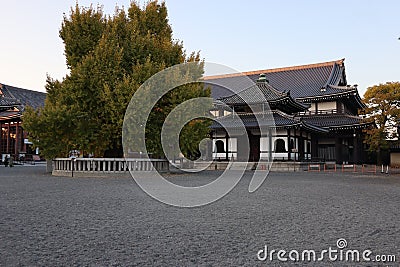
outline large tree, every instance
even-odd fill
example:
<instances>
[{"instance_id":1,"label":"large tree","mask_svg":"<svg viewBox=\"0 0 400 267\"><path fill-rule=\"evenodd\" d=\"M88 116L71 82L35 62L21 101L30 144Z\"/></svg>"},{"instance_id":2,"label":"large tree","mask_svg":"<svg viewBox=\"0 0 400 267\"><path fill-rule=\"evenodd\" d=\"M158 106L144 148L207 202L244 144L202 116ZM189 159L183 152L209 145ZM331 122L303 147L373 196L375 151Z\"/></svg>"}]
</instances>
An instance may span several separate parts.
<instances>
[{"instance_id":1,"label":"large tree","mask_svg":"<svg viewBox=\"0 0 400 267\"><path fill-rule=\"evenodd\" d=\"M121 140L123 120L126 108L132 96L139 86L154 74L167 67L186 62L198 62L198 68L195 75L199 77L203 74L203 65L197 52L187 56L181 42L173 40L171 27L168 22L166 3L150 2L142 9L136 2L132 2L127 12L118 8L112 16L104 16L101 6L84 8L77 5L73 8L68 16L64 16L60 32L60 36L64 43L66 60L70 72L61 82L48 77L46 88L48 94L44 108L37 110L28 109L24 116L24 125L35 145L40 146L43 156L50 158L67 155L68 151L76 149L85 153L93 153L97 156L122 156L122 147ZM166 118L169 111L181 102L194 97L209 96L210 92L201 86L189 86L179 89L179 99L172 93L164 97L157 105L157 110L150 116L146 138L148 142L148 151L158 156L162 156L162 149L158 143L162 120ZM183 135L193 134L194 138L183 138L194 143L184 145L187 153L193 152L196 143L206 136L207 124L202 123L186 128ZM204 127L199 131L198 126Z\"/></svg>"},{"instance_id":2,"label":"large tree","mask_svg":"<svg viewBox=\"0 0 400 267\"><path fill-rule=\"evenodd\" d=\"M378 164L382 163L381 152L389 148L389 140L398 138L397 126L398 126L400 118L400 82L389 82L369 87L364 95L364 101L368 107L364 111L367 121L374 122L376 126L366 130L367 133L365 141L369 146L369 151L377 152L378 160Z\"/></svg>"}]
</instances>

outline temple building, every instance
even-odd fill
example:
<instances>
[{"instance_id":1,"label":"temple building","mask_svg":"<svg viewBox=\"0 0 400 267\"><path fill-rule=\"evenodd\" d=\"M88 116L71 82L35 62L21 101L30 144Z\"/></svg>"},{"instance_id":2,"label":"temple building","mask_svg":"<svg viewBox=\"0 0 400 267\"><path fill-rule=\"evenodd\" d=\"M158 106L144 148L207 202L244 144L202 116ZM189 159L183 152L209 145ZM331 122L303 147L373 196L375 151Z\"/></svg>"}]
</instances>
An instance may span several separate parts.
<instances>
[{"instance_id":1,"label":"temple building","mask_svg":"<svg viewBox=\"0 0 400 267\"><path fill-rule=\"evenodd\" d=\"M215 111L216 121L211 127L211 137L213 141L212 156L214 160L225 160L232 159L240 161L256 161L273 157L275 161L308 161L312 160L325 161L334 161L338 163L362 163L366 161L366 147L363 141L363 129L373 126L363 121L362 117L357 114L359 110L365 108L358 92L357 85L348 85L346 77L344 59L335 61L283 68L263 70L206 77L205 81L211 85L212 95L215 100ZM216 86L211 84L232 84L239 83L244 74L256 84L234 94L221 86ZM246 129L250 147L247 151L241 140L243 135L228 134L227 128L234 130L238 125L232 111L239 116ZM274 125L273 135L262 136L260 129L271 127L269 122L263 123L263 113L273 117ZM268 103L269 109L265 111L264 102ZM261 91L262 97L256 95ZM231 110L227 110L227 105Z\"/></svg>"},{"instance_id":2,"label":"temple building","mask_svg":"<svg viewBox=\"0 0 400 267\"><path fill-rule=\"evenodd\" d=\"M1 131L0 142L0 151L1 161L4 161L5 156L7 155L17 160L27 155L38 154L38 151L33 151L31 144L27 138L27 134L22 127L22 117L26 106L30 106L34 108L38 108L44 105L46 94L44 93L15 87L2 84L0 84L0 127Z\"/></svg>"}]
</instances>

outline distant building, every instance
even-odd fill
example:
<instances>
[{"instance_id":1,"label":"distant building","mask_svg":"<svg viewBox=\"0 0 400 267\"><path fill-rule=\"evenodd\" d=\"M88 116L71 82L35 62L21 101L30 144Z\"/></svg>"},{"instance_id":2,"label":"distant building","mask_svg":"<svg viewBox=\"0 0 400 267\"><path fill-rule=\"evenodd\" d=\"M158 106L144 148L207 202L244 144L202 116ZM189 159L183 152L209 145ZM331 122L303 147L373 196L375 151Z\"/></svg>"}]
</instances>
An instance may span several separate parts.
<instances>
[{"instance_id":1,"label":"distant building","mask_svg":"<svg viewBox=\"0 0 400 267\"><path fill-rule=\"evenodd\" d=\"M389 155L390 157L389 162L390 160L390 165L391 167L400 168L400 145L396 144L391 144L389 151Z\"/></svg>"},{"instance_id":2,"label":"distant building","mask_svg":"<svg viewBox=\"0 0 400 267\"><path fill-rule=\"evenodd\" d=\"M364 135L363 128L372 127L370 123L363 122L362 118L358 115L358 110L365 108L358 93L357 85L348 85L345 72L344 59L335 61L299 66L206 77L206 82L210 83L213 96L215 100L215 114L218 120L211 126L213 143L212 158L218 160L226 160L233 158L239 161L244 160L256 161L274 156L275 160L290 161L303 161L312 160L335 161L339 163L361 163L366 161L366 148L363 142ZM220 107L226 104L239 115L248 133L250 149L243 147L242 139L246 136L228 135L222 124L233 130L238 126L233 117L232 113ZM211 84L231 84L239 83L244 74L254 82L256 87L244 88L240 93L234 94L220 86L216 86ZM267 127L261 119L257 120L256 116L268 111L275 121L275 136L261 136L260 127ZM263 111L266 100L272 110ZM262 102L255 91L261 91L264 97Z\"/></svg>"},{"instance_id":3,"label":"distant building","mask_svg":"<svg viewBox=\"0 0 400 267\"><path fill-rule=\"evenodd\" d=\"M27 138L26 130L25 132L21 121L25 107L30 106L34 108L38 108L44 106L44 102L46 97L45 93L9 86L4 84L0 84L0 127L1 131L0 142L0 153L2 161L7 154L16 158L22 157L28 154L36 154L32 149L31 143Z\"/></svg>"},{"instance_id":4,"label":"distant building","mask_svg":"<svg viewBox=\"0 0 400 267\"><path fill-rule=\"evenodd\" d=\"M391 167L400 168L400 145L399 140L393 140L389 141L389 159L390 165ZM400 121L397 121L397 133L399 137L400 135Z\"/></svg>"}]
</instances>

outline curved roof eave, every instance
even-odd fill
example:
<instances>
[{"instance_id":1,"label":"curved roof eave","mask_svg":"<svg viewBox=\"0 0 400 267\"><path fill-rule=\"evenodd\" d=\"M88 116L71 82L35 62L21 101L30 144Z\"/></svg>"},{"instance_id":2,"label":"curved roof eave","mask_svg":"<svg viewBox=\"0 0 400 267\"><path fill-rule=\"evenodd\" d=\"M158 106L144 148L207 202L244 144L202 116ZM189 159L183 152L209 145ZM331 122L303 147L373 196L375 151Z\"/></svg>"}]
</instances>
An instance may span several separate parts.
<instances>
[{"instance_id":1,"label":"curved roof eave","mask_svg":"<svg viewBox=\"0 0 400 267\"><path fill-rule=\"evenodd\" d=\"M332 126L326 127L330 130L337 130L337 129L341 130L355 128L365 128L374 124L376 124L373 122L361 122L363 123L354 124L342 125Z\"/></svg>"},{"instance_id":2,"label":"curved roof eave","mask_svg":"<svg viewBox=\"0 0 400 267\"><path fill-rule=\"evenodd\" d=\"M296 98L297 101L311 102L313 102L309 100L332 100L351 95L358 95L358 92L356 88L349 89L351 90L341 92L323 95L316 96L312 96L302 97Z\"/></svg>"},{"instance_id":3,"label":"curved roof eave","mask_svg":"<svg viewBox=\"0 0 400 267\"><path fill-rule=\"evenodd\" d=\"M323 129L325 128L320 127L310 124L307 123L303 121L301 121L301 126L307 129L311 130L315 132L323 133L327 133L330 131L327 129Z\"/></svg>"}]
</instances>

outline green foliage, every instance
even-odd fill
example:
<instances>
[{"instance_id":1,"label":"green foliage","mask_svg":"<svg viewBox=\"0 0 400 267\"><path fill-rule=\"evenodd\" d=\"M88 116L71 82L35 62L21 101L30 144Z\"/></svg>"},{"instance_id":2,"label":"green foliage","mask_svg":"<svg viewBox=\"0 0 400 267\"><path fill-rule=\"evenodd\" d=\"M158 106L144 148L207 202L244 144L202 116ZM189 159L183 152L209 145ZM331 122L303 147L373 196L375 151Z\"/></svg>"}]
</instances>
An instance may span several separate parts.
<instances>
[{"instance_id":1,"label":"green foliage","mask_svg":"<svg viewBox=\"0 0 400 267\"><path fill-rule=\"evenodd\" d=\"M65 54L68 67L71 68L75 67L81 61L83 57L89 54L96 46L102 35L106 25L102 10L99 5L96 10L91 6L88 8L80 8L77 3L74 10L72 7L69 18L65 15L62 23L62 27L59 33L60 38L63 40L65 47Z\"/></svg>"},{"instance_id":2,"label":"green foliage","mask_svg":"<svg viewBox=\"0 0 400 267\"><path fill-rule=\"evenodd\" d=\"M199 67L193 75L200 76L204 70L198 53L193 53L189 56L186 55L181 42L172 40L172 30L168 22L166 4L151 0L142 10L137 3L132 2L127 12L117 8L113 16L105 16L101 7L80 8L77 4L68 16L64 16L59 34L65 45L66 63L71 72L62 81L54 80L48 76L46 88L48 94L44 107L38 110L28 109L24 114L24 125L35 145L40 147L43 155L47 158L62 157L67 155L69 150L76 149L99 156L107 155L111 150L121 156L122 146L121 142L122 128L125 111L131 98L139 86L157 72L173 65L186 62L199 62ZM162 157L162 150L159 143L159 135L163 120L176 105L190 98L201 96L209 96L210 92L199 85L180 88L161 99L150 116L146 133L148 151ZM188 127L183 135L185 142L194 142L205 137L208 131L207 124L200 120L194 123L193 131ZM186 152L193 150L197 145L184 145ZM184 137L191 134L199 137L191 139Z\"/></svg>"},{"instance_id":3,"label":"green foliage","mask_svg":"<svg viewBox=\"0 0 400 267\"><path fill-rule=\"evenodd\" d=\"M378 153L382 150L388 148L388 139L398 138L398 136L396 128L400 119L400 82L389 82L369 87L364 95L364 101L368 107L363 111L366 116L366 121L374 122L377 127L365 130L367 133L365 141L369 146L370 151L378 151Z\"/></svg>"}]
</instances>

